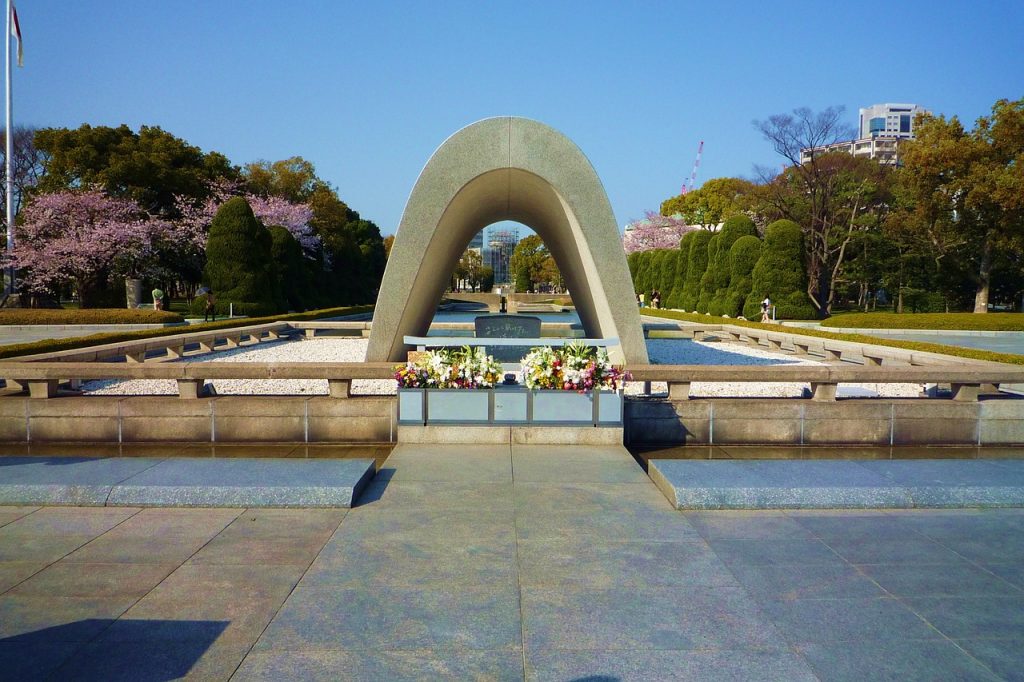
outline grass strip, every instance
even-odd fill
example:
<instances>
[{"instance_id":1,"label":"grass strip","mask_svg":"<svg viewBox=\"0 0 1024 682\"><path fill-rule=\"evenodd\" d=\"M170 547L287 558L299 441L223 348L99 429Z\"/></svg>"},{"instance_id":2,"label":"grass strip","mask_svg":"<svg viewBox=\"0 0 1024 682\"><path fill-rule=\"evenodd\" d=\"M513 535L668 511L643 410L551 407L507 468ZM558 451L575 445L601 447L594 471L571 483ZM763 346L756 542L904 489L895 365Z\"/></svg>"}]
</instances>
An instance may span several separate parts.
<instances>
[{"instance_id":1,"label":"grass strip","mask_svg":"<svg viewBox=\"0 0 1024 682\"><path fill-rule=\"evenodd\" d=\"M934 353L977 360L1024 365L1024 355L1001 353L977 349L926 342L906 341L890 339L861 334L842 333L770 324L669 310L659 310L643 308L641 314L648 316L705 324L725 324L797 335L876 345L915 351Z\"/></svg>"},{"instance_id":2,"label":"grass strip","mask_svg":"<svg viewBox=\"0 0 1024 682\"><path fill-rule=\"evenodd\" d=\"M872 329L906 329L950 331L955 330L978 331L1024 331L1024 313L906 313L902 314L873 312L874 313L844 313L835 315L823 321L820 326L827 327Z\"/></svg>"},{"instance_id":3,"label":"grass strip","mask_svg":"<svg viewBox=\"0 0 1024 682\"><path fill-rule=\"evenodd\" d=\"M0 359L82 348L95 345L169 336L180 334L249 326L287 320L292 321L303 321L371 312L375 306L369 305L325 309L253 318L235 318L220 321L193 324L186 327L171 327L159 329L99 333L86 336L44 340L26 343L0 346Z\"/></svg>"},{"instance_id":4,"label":"grass strip","mask_svg":"<svg viewBox=\"0 0 1024 682\"><path fill-rule=\"evenodd\" d=\"M107 324L159 324L184 322L183 316L175 312L144 309L43 309L12 308L10 309L0 309L0 325L84 325Z\"/></svg>"}]
</instances>

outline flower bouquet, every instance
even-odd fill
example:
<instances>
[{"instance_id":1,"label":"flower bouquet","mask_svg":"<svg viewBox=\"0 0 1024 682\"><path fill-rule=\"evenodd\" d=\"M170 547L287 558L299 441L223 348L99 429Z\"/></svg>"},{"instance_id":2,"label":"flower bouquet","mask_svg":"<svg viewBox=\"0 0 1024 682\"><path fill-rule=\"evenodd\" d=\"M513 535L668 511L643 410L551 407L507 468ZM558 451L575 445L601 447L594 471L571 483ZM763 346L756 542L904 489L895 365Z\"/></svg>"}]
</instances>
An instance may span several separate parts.
<instances>
[{"instance_id":1,"label":"flower bouquet","mask_svg":"<svg viewBox=\"0 0 1024 682\"><path fill-rule=\"evenodd\" d=\"M464 389L477 389L492 388L502 380L502 366L480 348L463 347L462 349L439 349L427 352L416 359L396 368L395 378L400 388Z\"/></svg>"},{"instance_id":2,"label":"flower bouquet","mask_svg":"<svg viewBox=\"0 0 1024 682\"><path fill-rule=\"evenodd\" d=\"M533 350L522 359L522 382L528 389L547 389L576 391L582 393L588 391L615 391L621 389L625 381L630 378L628 373L610 363L606 349L573 343L561 348L541 347Z\"/></svg>"}]
</instances>

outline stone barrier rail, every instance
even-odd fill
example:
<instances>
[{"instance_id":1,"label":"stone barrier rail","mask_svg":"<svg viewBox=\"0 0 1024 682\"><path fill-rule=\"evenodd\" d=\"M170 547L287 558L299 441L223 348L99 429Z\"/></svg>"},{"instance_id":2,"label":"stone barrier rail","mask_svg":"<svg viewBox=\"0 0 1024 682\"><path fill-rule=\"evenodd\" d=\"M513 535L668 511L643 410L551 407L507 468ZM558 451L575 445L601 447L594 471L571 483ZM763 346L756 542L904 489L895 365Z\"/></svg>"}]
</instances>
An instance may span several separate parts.
<instances>
[{"instance_id":1,"label":"stone barrier rail","mask_svg":"<svg viewBox=\"0 0 1024 682\"><path fill-rule=\"evenodd\" d=\"M976 400L980 392L995 392L1002 383L1024 383L1024 367L1005 365L967 366L878 367L853 365L794 365L750 367L694 365L633 365L628 368L635 381L668 383L670 400L688 399L690 384L696 382L810 382L813 400L834 400L838 383L925 383L951 384L954 400ZM0 377L29 390L31 397L55 397L59 382L101 379L154 379L177 380L181 397L200 397L205 380L214 379L327 379L333 397L348 397L352 379L391 379L395 363L231 363L219 362L188 363L35 362L0 361Z\"/></svg>"},{"instance_id":2,"label":"stone barrier rail","mask_svg":"<svg viewBox=\"0 0 1024 682\"><path fill-rule=\"evenodd\" d=\"M841 383L883 383L950 384L953 399L961 401L976 400L980 393L997 393L999 384L1024 382L1024 367L988 363L984 365L939 365L890 367L855 365L822 365L818 366L798 365L769 366L635 365L628 368L634 380L646 382L655 381L668 383L670 400L689 399L690 384L696 382L810 382L814 401L835 400L837 385Z\"/></svg>"},{"instance_id":3,"label":"stone barrier rail","mask_svg":"<svg viewBox=\"0 0 1024 682\"><path fill-rule=\"evenodd\" d=\"M745 343L751 346L778 352L788 351L798 357L814 356L835 362L845 361L871 366L909 365L913 366L936 365L950 365L997 366L1001 364L960 357L872 344L809 336L773 330L750 328L734 325L666 322L668 323L645 323L645 336L652 337L652 332L697 340L707 340L714 338L724 341Z\"/></svg>"},{"instance_id":4,"label":"stone barrier rail","mask_svg":"<svg viewBox=\"0 0 1024 682\"><path fill-rule=\"evenodd\" d=\"M295 329L301 323L275 322L263 324L169 335L135 340L109 343L74 349L22 356L8 362L31 363L52 361L69 362L88 362L112 360L122 358L131 363L140 363L147 359L147 355L156 353L158 357L150 357L149 360L174 360L186 355L186 348L193 347L196 354L212 351L215 347L232 348L248 343L254 344L264 340L276 340Z\"/></svg>"},{"instance_id":5,"label":"stone barrier rail","mask_svg":"<svg viewBox=\"0 0 1024 682\"><path fill-rule=\"evenodd\" d=\"M27 389L32 398L55 398L60 382L102 379L154 379L177 380L180 398L196 398L202 396L206 379L327 379L331 397L349 397L352 379L392 379L395 363L239 363L232 362L164 363L64 362L8 362L0 362L0 378Z\"/></svg>"}]
</instances>

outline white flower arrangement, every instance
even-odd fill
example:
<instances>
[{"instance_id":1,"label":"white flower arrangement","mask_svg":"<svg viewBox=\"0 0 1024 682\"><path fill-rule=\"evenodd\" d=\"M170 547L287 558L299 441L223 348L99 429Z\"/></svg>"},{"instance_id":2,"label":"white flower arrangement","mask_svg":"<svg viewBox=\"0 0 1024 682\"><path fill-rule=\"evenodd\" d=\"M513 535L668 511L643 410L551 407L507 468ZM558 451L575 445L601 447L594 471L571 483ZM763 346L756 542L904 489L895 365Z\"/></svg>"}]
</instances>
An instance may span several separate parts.
<instances>
[{"instance_id":1,"label":"white flower arrangement","mask_svg":"<svg viewBox=\"0 0 1024 682\"><path fill-rule=\"evenodd\" d=\"M502 367L493 357L486 354L483 348L464 347L460 350L440 349L431 351L416 360L396 368L395 376L400 388L476 389L493 387L502 379Z\"/></svg>"}]
</instances>

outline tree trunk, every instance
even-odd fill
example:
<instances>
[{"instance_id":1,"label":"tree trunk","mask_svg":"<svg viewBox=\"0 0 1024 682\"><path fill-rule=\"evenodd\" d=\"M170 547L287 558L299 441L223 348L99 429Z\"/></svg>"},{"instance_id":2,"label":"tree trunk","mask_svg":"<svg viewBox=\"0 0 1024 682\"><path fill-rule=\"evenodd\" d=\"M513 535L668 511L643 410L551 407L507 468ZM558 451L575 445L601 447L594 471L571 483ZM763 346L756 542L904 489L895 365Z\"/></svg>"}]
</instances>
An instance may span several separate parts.
<instances>
[{"instance_id":1,"label":"tree trunk","mask_svg":"<svg viewBox=\"0 0 1024 682\"><path fill-rule=\"evenodd\" d=\"M993 247L991 238L986 235L981 255L975 301L974 306L974 313L988 313L988 308L992 263L993 259L992 254Z\"/></svg>"}]
</instances>

